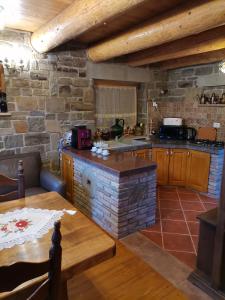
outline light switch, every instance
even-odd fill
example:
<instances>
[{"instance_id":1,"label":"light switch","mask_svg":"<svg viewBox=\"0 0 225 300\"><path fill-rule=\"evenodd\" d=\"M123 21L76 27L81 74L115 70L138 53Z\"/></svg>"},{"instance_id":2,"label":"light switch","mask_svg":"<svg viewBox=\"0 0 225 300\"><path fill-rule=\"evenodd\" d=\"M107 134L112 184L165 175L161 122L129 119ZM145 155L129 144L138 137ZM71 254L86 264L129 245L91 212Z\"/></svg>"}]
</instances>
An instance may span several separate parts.
<instances>
[{"instance_id":1,"label":"light switch","mask_svg":"<svg viewBox=\"0 0 225 300\"><path fill-rule=\"evenodd\" d=\"M220 128L220 123L214 122L213 123L213 127L216 128Z\"/></svg>"}]
</instances>

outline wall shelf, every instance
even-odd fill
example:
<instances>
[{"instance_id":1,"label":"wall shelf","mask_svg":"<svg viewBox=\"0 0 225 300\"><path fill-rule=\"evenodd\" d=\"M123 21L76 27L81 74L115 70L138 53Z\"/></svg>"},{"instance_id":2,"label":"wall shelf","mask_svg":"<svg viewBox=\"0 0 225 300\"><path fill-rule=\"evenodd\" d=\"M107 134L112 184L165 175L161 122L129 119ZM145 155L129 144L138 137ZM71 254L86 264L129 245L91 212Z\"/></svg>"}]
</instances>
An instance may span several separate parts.
<instances>
[{"instance_id":1,"label":"wall shelf","mask_svg":"<svg viewBox=\"0 0 225 300\"><path fill-rule=\"evenodd\" d=\"M198 107L225 107L225 104L198 104Z\"/></svg>"},{"instance_id":2,"label":"wall shelf","mask_svg":"<svg viewBox=\"0 0 225 300\"><path fill-rule=\"evenodd\" d=\"M6 113L1 113L0 111L0 117L2 117L11 116L12 114L8 112Z\"/></svg>"}]
</instances>

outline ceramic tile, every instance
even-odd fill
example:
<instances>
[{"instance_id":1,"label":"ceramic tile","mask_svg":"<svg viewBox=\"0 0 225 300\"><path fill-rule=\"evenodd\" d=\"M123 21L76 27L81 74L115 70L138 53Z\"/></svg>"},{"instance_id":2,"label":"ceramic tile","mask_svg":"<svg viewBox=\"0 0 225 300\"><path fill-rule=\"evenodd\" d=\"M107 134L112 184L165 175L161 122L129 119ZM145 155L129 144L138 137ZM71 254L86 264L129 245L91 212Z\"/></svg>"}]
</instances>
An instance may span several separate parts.
<instances>
[{"instance_id":1,"label":"ceramic tile","mask_svg":"<svg viewBox=\"0 0 225 300\"><path fill-rule=\"evenodd\" d=\"M153 242L162 248L162 237L161 233L153 232L151 232L144 230L140 232L145 235L147 237Z\"/></svg>"},{"instance_id":2,"label":"ceramic tile","mask_svg":"<svg viewBox=\"0 0 225 300\"><path fill-rule=\"evenodd\" d=\"M198 203L186 201L182 201L181 204L184 211L187 210L191 210L200 212L204 212L205 210L205 208L203 206L200 202Z\"/></svg>"},{"instance_id":3,"label":"ceramic tile","mask_svg":"<svg viewBox=\"0 0 225 300\"><path fill-rule=\"evenodd\" d=\"M197 217L203 212L195 211L191 211L185 210L184 213L185 217L187 221L198 221Z\"/></svg>"},{"instance_id":4,"label":"ceramic tile","mask_svg":"<svg viewBox=\"0 0 225 300\"><path fill-rule=\"evenodd\" d=\"M169 209L165 208L166 209L162 208L161 209L161 219L165 219L178 220L184 220L184 216L182 210Z\"/></svg>"},{"instance_id":5,"label":"ceramic tile","mask_svg":"<svg viewBox=\"0 0 225 300\"><path fill-rule=\"evenodd\" d=\"M181 209L180 202L178 201L172 200L168 200L164 199L166 200L160 200L160 210L161 208L176 209Z\"/></svg>"},{"instance_id":6,"label":"ceramic tile","mask_svg":"<svg viewBox=\"0 0 225 300\"><path fill-rule=\"evenodd\" d=\"M198 247L199 223L197 216L210 209L214 208L217 204L216 200L193 191L179 187L158 187L158 194L156 218L156 224L142 231L141 232L153 242L163 249L163 250L168 252L185 264L193 269L195 266L197 249Z\"/></svg>"},{"instance_id":7,"label":"ceramic tile","mask_svg":"<svg viewBox=\"0 0 225 300\"><path fill-rule=\"evenodd\" d=\"M193 269L195 268L196 262L196 255L192 253L185 252L169 251L167 251L171 254L189 266Z\"/></svg>"},{"instance_id":8,"label":"ceramic tile","mask_svg":"<svg viewBox=\"0 0 225 300\"><path fill-rule=\"evenodd\" d=\"M163 232L174 233L183 234L187 234L189 233L186 222L177 220L162 220L162 230Z\"/></svg>"},{"instance_id":9,"label":"ceramic tile","mask_svg":"<svg viewBox=\"0 0 225 300\"><path fill-rule=\"evenodd\" d=\"M199 195L193 194L186 193L188 194L183 193L179 193L179 197L181 201L189 201L193 202L192 201L196 202L200 202L200 200L198 196Z\"/></svg>"}]
</instances>

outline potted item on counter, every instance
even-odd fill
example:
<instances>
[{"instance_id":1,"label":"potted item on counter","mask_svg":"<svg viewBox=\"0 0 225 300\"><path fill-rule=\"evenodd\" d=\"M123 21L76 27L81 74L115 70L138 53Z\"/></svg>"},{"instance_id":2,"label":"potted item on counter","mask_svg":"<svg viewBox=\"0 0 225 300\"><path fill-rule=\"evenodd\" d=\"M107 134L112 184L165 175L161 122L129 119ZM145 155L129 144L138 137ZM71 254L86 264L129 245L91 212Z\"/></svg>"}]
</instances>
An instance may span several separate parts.
<instances>
[{"instance_id":1,"label":"potted item on counter","mask_svg":"<svg viewBox=\"0 0 225 300\"><path fill-rule=\"evenodd\" d=\"M121 137L123 135L124 125L124 120L122 119L118 119L114 120L117 122L111 127L111 138Z\"/></svg>"},{"instance_id":2,"label":"potted item on counter","mask_svg":"<svg viewBox=\"0 0 225 300\"><path fill-rule=\"evenodd\" d=\"M142 123L137 123L137 125L135 127L134 133L136 136L140 136L144 134L144 124Z\"/></svg>"}]
</instances>

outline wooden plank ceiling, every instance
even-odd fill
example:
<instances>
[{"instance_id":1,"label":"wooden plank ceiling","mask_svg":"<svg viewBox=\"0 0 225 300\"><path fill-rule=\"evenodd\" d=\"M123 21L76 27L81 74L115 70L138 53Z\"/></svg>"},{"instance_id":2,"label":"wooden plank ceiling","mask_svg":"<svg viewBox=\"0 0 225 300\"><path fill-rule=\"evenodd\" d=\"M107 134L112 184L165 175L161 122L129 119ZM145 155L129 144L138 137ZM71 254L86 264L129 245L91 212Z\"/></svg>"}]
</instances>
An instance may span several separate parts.
<instances>
[{"instance_id":1,"label":"wooden plank ceiling","mask_svg":"<svg viewBox=\"0 0 225 300\"><path fill-rule=\"evenodd\" d=\"M34 48L40 52L48 51L63 43L72 40L87 47L89 58L97 62L117 57L115 61L126 63L132 66L155 65L168 69L194 64L225 60L225 0L219 0L133 0L34 0L19 0L14 7L12 16L7 18L6 27L33 32L31 41ZM6 12L12 7L13 0L0 0L0 5L4 5Z\"/></svg>"}]
</instances>

